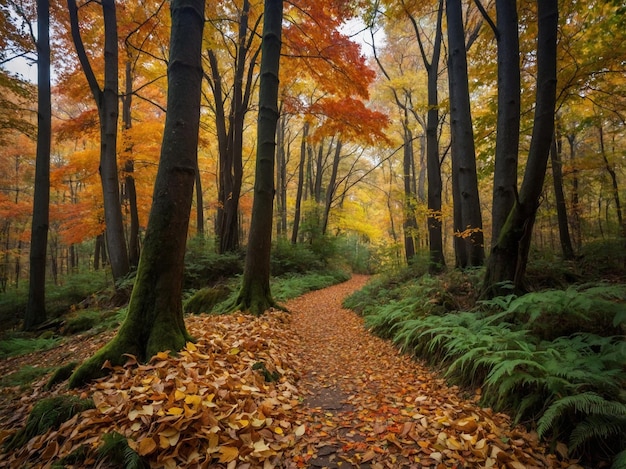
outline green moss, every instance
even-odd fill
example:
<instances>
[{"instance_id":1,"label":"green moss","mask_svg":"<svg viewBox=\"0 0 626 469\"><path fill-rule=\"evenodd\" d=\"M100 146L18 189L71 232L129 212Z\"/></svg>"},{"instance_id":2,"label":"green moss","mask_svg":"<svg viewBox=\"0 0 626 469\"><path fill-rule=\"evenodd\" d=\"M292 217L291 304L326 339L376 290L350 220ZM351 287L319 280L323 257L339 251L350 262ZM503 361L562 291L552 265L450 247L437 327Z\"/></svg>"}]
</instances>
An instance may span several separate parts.
<instances>
[{"instance_id":1,"label":"green moss","mask_svg":"<svg viewBox=\"0 0 626 469\"><path fill-rule=\"evenodd\" d=\"M202 313L208 313L212 312L215 306L219 303L227 299L232 292L231 288L225 285L219 285L214 287L199 289L184 305L184 313L193 313L197 314Z\"/></svg>"},{"instance_id":2,"label":"green moss","mask_svg":"<svg viewBox=\"0 0 626 469\"><path fill-rule=\"evenodd\" d=\"M68 379L78 364L78 362L71 362L56 369L46 384L44 389L50 389L56 384L64 381Z\"/></svg>"},{"instance_id":3,"label":"green moss","mask_svg":"<svg viewBox=\"0 0 626 469\"><path fill-rule=\"evenodd\" d=\"M75 316L67 319L62 331L64 335L71 335L86 331L96 326L101 321L101 316L99 312L95 311L81 311Z\"/></svg>"},{"instance_id":4,"label":"green moss","mask_svg":"<svg viewBox=\"0 0 626 469\"><path fill-rule=\"evenodd\" d=\"M4 446L6 450L13 450L22 446L32 438L37 435L45 434L48 430L57 428L64 422L68 420L75 415L89 409L96 408L92 399L82 399L75 396L64 395L40 400L35 405L30 413L25 426L7 440Z\"/></svg>"}]
</instances>

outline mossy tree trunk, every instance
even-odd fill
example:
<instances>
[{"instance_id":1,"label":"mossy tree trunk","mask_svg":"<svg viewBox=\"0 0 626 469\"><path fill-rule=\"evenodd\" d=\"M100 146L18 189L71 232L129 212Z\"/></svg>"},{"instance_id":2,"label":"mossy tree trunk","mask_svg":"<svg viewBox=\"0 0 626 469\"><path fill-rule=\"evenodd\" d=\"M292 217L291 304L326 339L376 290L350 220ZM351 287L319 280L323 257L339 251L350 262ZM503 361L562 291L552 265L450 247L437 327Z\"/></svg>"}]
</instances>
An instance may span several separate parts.
<instances>
[{"instance_id":1,"label":"mossy tree trunk","mask_svg":"<svg viewBox=\"0 0 626 469\"><path fill-rule=\"evenodd\" d=\"M168 109L165 126L159 168L155 184L152 207L135 283L128 309L128 314L117 335L104 347L77 369L70 379L70 386L75 387L104 373L101 368L107 359L114 365L124 364L124 354L131 354L143 361L160 351L179 351L191 338L185 328L182 311L182 289L184 258L196 170L202 72L201 59L201 47L204 19L204 2L200 0L173 0L171 6L172 23L168 72Z\"/></svg>"},{"instance_id":2,"label":"mossy tree trunk","mask_svg":"<svg viewBox=\"0 0 626 469\"><path fill-rule=\"evenodd\" d=\"M554 131L556 94L556 84L558 9L557 0L538 0L537 79L536 104L532 136L527 163L518 199L511 210L490 255L483 285L484 294L489 296L509 292L502 288L504 282L513 282L516 289L523 290L523 286L533 226L545 177L548 159Z\"/></svg>"},{"instance_id":3,"label":"mossy tree trunk","mask_svg":"<svg viewBox=\"0 0 626 469\"><path fill-rule=\"evenodd\" d=\"M273 210L274 184L274 166L276 146L276 131L279 114L278 107L279 64L280 60L283 7L282 0L265 0L265 7L263 31L259 105L256 170L252 216L242 286L234 308L259 315L275 304L270 291L270 262Z\"/></svg>"}]
</instances>

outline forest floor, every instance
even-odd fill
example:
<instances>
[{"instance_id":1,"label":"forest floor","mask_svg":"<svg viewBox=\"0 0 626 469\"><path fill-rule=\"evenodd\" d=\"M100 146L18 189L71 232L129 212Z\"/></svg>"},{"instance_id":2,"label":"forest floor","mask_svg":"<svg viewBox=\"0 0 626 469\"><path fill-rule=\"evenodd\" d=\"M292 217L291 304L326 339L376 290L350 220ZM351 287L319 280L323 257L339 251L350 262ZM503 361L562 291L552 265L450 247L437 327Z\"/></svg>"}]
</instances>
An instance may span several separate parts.
<instances>
[{"instance_id":1,"label":"forest floor","mask_svg":"<svg viewBox=\"0 0 626 469\"><path fill-rule=\"evenodd\" d=\"M369 277L356 275L348 282L304 295L285 304L291 313L271 312L258 319L244 315L216 316L202 315L185 318L190 332L198 339L175 358L162 353L143 366L130 359L128 365L114 369L109 376L73 393L94 399L96 408L76 416L56 430L33 438L22 449L0 455L0 467L42 467L71 453L81 446L96 448L103 433L115 431L127 437L130 446L154 467L275 468L496 468L581 468L572 461L550 453L538 440L536 434L511 426L509 416L479 407L480 390L463 390L450 386L435 372L364 329L361 317L341 307L342 298L365 285ZM0 372L5 376L23 365L54 366L85 358L112 336L76 336L52 350L0 362ZM30 389L4 388L0 396L0 440L24 424L29 410L39 398L68 393L65 384L45 392L42 380ZM93 450L82 463L65 467L116 467L99 460ZM565 454L565 449L557 445L557 453Z\"/></svg>"}]
</instances>

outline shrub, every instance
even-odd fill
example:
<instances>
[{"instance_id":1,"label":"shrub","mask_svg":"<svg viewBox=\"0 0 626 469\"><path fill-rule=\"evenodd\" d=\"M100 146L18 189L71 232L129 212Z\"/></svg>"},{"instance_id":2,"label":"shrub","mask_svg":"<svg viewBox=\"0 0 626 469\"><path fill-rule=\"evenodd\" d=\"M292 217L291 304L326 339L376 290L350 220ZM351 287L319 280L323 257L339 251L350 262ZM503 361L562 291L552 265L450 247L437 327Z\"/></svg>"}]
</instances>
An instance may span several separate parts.
<instances>
[{"instance_id":1,"label":"shrub","mask_svg":"<svg viewBox=\"0 0 626 469\"><path fill-rule=\"evenodd\" d=\"M243 272L243 255L240 253L233 253L217 254L212 248L211 243L204 242L196 240L190 240L185 258L184 289L199 289L218 282L224 279L235 277Z\"/></svg>"}]
</instances>

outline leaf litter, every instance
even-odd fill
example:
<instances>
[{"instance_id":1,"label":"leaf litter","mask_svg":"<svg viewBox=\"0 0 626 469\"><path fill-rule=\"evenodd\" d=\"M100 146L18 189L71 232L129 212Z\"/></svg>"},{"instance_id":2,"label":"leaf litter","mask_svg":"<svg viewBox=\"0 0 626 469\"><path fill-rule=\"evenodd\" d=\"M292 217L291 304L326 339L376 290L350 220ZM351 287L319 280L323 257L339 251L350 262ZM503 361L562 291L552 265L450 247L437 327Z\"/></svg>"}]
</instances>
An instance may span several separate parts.
<instances>
[{"instance_id":1,"label":"leaf litter","mask_svg":"<svg viewBox=\"0 0 626 469\"><path fill-rule=\"evenodd\" d=\"M130 355L125 366L112 368L110 375L82 389L69 391L62 385L51 392L43 391L44 379L10 408L4 407L1 415L0 440L10 435L24 424L29 410L38 399L50 395L72 393L93 399L97 408L80 413L56 429L32 438L22 449L0 455L0 467L47 467L80 449L86 450L87 459L75 467L107 467L96 452L105 433L117 432L126 437L130 447L156 468L223 468L227 469L327 467L332 468L487 468L510 469L535 468L578 468L574 461L567 461L563 447L558 456L550 454L534 434L511 426L509 416L478 407L478 394L468 399L425 366L364 329L362 321L355 313L341 308L341 299L367 282L366 276L355 276L348 282L302 296L286 304L291 313L272 311L259 318L239 313L227 316L202 315L185 318L189 331L197 340L175 356L159 352L148 364L140 364Z\"/></svg>"}]
</instances>

